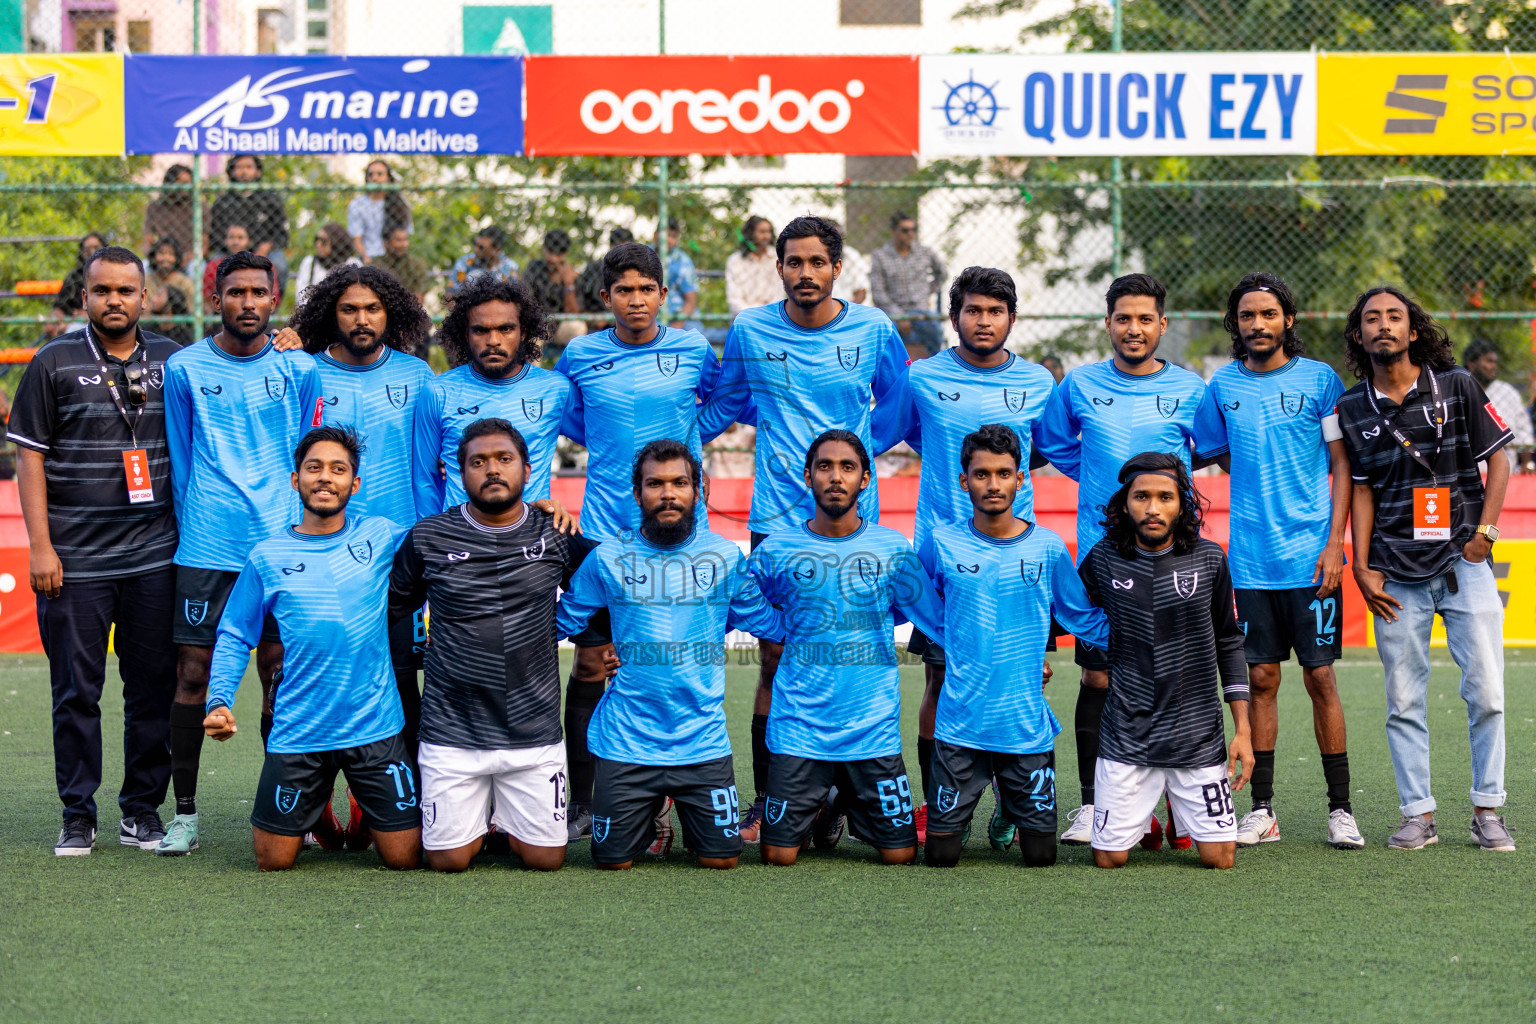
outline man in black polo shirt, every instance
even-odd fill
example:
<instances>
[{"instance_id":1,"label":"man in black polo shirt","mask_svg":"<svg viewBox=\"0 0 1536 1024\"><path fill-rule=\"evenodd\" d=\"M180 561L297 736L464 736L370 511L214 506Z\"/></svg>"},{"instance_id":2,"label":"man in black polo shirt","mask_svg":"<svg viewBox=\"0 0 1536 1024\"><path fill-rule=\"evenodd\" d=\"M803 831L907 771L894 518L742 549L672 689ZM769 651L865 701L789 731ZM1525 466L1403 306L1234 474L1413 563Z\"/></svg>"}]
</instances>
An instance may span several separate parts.
<instances>
[{"instance_id":1,"label":"man in black polo shirt","mask_svg":"<svg viewBox=\"0 0 1536 1024\"><path fill-rule=\"evenodd\" d=\"M130 250L104 246L85 263L83 298L89 327L63 335L44 346L31 361L17 389L7 437L17 445L20 498L30 541L30 580L37 597L39 631L50 662L56 778L65 821L54 852L60 856L90 854L96 833L95 793L102 781L102 742L99 702L104 686L109 631L116 625L115 647L124 688L125 771L120 796L120 843L152 851L166 832L157 810L165 797L170 776L169 717L176 681L171 625L177 528L173 512L162 398L165 360L180 347L170 339L138 329L145 294L143 264Z\"/></svg>"},{"instance_id":2,"label":"man in black polo shirt","mask_svg":"<svg viewBox=\"0 0 1536 1024\"><path fill-rule=\"evenodd\" d=\"M1355 578L1375 620L1376 645L1385 670L1388 738L1404 820L1387 845L1413 851L1438 841L1430 783L1427 699L1431 627L1437 612L1445 621L1449 650L1462 671L1461 693L1468 706L1472 775L1472 841L1484 849L1510 851L1516 848L1497 809L1505 803L1504 758L1503 609L1490 560L1509 474L1508 459L1490 457L1513 439L1510 431L1471 374L1455 364L1447 335L1423 310L1396 287L1376 287L1358 298L1346 324L1347 357L1359 383L1340 398L1337 409L1353 476L1352 524ZM1486 488L1479 472L1479 461L1487 461Z\"/></svg>"}]
</instances>

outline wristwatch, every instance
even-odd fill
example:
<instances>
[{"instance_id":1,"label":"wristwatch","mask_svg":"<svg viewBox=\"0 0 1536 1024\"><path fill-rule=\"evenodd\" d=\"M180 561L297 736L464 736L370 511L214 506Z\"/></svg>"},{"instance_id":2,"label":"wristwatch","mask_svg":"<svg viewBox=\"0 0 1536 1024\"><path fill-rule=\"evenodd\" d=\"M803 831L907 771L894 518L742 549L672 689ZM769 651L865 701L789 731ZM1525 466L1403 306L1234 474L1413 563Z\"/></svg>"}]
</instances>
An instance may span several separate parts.
<instances>
[{"instance_id":1,"label":"wristwatch","mask_svg":"<svg viewBox=\"0 0 1536 1024\"><path fill-rule=\"evenodd\" d=\"M1490 544L1495 543L1499 537L1499 530L1497 526L1485 524L1477 527L1475 533L1484 535Z\"/></svg>"}]
</instances>

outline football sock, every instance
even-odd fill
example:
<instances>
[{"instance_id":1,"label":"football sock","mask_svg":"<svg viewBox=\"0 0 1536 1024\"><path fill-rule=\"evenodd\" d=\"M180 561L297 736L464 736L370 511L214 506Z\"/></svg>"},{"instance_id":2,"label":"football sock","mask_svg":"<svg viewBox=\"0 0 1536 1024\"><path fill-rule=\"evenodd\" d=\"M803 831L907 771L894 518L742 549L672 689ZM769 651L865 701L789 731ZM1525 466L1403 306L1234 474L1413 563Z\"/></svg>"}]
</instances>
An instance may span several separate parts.
<instances>
[{"instance_id":1,"label":"football sock","mask_svg":"<svg viewBox=\"0 0 1536 1024\"><path fill-rule=\"evenodd\" d=\"M265 752L273 727L274 716L270 713L263 713L261 717L260 727L260 731L264 752Z\"/></svg>"},{"instance_id":2,"label":"football sock","mask_svg":"<svg viewBox=\"0 0 1536 1024\"><path fill-rule=\"evenodd\" d=\"M1077 756L1082 800L1082 804L1092 804L1094 800L1094 779L1099 750L1099 728L1108 691L1080 685L1074 720L1074 730L1077 746Z\"/></svg>"},{"instance_id":3,"label":"football sock","mask_svg":"<svg viewBox=\"0 0 1536 1024\"><path fill-rule=\"evenodd\" d=\"M595 762L587 744L590 721L604 693L605 680L592 681L579 679L573 674L567 685L564 719L569 773L570 802L589 806L592 802L595 777Z\"/></svg>"},{"instance_id":4,"label":"football sock","mask_svg":"<svg viewBox=\"0 0 1536 1024\"><path fill-rule=\"evenodd\" d=\"M1330 811L1341 809L1352 813L1350 798L1350 775L1347 751L1334 754L1323 754L1321 758L1328 791Z\"/></svg>"},{"instance_id":5,"label":"football sock","mask_svg":"<svg viewBox=\"0 0 1536 1024\"><path fill-rule=\"evenodd\" d=\"M934 867L954 867L958 862L962 846L962 833L955 833L941 836L928 833L925 846L925 864Z\"/></svg>"},{"instance_id":6,"label":"football sock","mask_svg":"<svg viewBox=\"0 0 1536 1024\"><path fill-rule=\"evenodd\" d=\"M765 795L768 770L769 753L766 740L767 715L753 714L751 723L752 769L755 799Z\"/></svg>"},{"instance_id":7,"label":"football sock","mask_svg":"<svg viewBox=\"0 0 1536 1024\"><path fill-rule=\"evenodd\" d=\"M1045 867L1054 865L1057 860L1058 841L1055 833L1042 833L1020 829L1017 834L1023 863L1027 867Z\"/></svg>"},{"instance_id":8,"label":"football sock","mask_svg":"<svg viewBox=\"0 0 1536 1024\"><path fill-rule=\"evenodd\" d=\"M925 803L931 798L932 792L930 781L931 765L934 749L934 739L930 737L926 738L919 736L918 741L919 766Z\"/></svg>"},{"instance_id":9,"label":"football sock","mask_svg":"<svg viewBox=\"0 0 1536 1024\"><path fill-rule=\"evenodd\" d=\"M177 814L196 814L197 779L204 734L202 723L205 717L203 705L174 703L171 708L169 742L172 760L172 772Z\"/></svg>"},{"instance_id":10,"label":"football sock","mask_svg":"<svg viewBox=\"0 0 1536 1024\"><path fill-rule=\"evenodd\" d=\"M1273 782L1274 778L1275 756L1274 750L1254 750L1255 761L1251 781L1251 797L1255 808L1262 806L1271 807L1274 794Z\"/></svg>"}]
</instances>

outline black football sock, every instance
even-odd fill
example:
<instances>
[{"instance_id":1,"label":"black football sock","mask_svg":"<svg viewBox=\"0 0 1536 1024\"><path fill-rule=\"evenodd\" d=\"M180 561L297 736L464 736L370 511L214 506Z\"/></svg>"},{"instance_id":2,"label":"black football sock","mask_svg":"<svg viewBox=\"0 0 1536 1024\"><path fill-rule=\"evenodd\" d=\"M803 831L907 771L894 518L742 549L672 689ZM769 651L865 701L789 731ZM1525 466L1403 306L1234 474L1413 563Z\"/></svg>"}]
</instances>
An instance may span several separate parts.
<instances>
[{"instance_id":1,"label":"black football sock","mask_svg":"<svg viewBox=\"0 0 1536 1024\"><path fill-rule=\"evenodd\" d=\"M1057 860L1058 839L1055 833L1040 833L1020 829L1017 834L1024 867L1045 867L1054 865Z\"/></svg>"},{"instance_id":2,"label":"black football sock","mask_svg":"<svg viewBox=\"0 0 1536 1024\"><path fill-rule=\"evenodd\" d=\"M587 744L590 721L604 692L605 682L601 680L595 681L579 680L573 676L568 682L564 718L569 774L570 799L573 804L588 805L592 804L595 775L595 762Z\"/></svg>"},{"instance_id":3,"label":"black football sock","mask_svg":"<svg viewBox=\"0 0 1536 1024\"><path fill-rule=\"evenodd\" d=\"M926 838L924 859L927 866L940 867L954 867L958 862L962 847L962 834L935 835L931 833Z\"/></svg>"},{"instance_id":4,"label":"black football sock","mask_svg":"<svg viewBox=\"0 0 1536 1024\"><path fill-rule=\"evenodd\" d=\"M1254 808L1265 807L1272 807L1274 792L1274 780L1275 754L1274 750L1254 750L1255 761L1251 781L1251 795Z\"/></svg>"},{"instance_id":5,"label":"black football sock","mask_svg":"<svg viewBox=\"0 0 1536 1024\"><path fill-rule=\"evenodd\" d=\"M930 781L931 775L931 766L934 750L934 739L930 737L926 738L919 736L918 741L919 765L925 804L934 796Z\"/></svg>"},{"instance_id":6,"label":"black football sock","mask_svg":"<svg viewBox=\"0 0 1536 1024\"><path fill-rule=\"evenodd\" d=\"M766 788L769 754L766 738L767 715L753 714L751 725L752 768L754 791L754 800L763 798Z\"/></svg>"},{"instance_id":7,"label":"black football sock","mask_svg":"<svg viewBox=\"0 0 1536 1024\"><path fill-rule=\"evenodd\" d=\"M1334 754L1323 754L1321 758L1328 792L1330 811L1341 809L1352 814L1352 808L1350 800L1350 774L1347 751Z\"/></svg>"},{"instance_id":8,"label":"black football sock","mask_svg":"<svg viewBox=\"0 0 1536 1024\"><path fill-rule=\"evenodd\" d=\"M200 754L204 738L203 723L205 712L203 705L173 703L170 712L169 744L171 752L173 781L177 814L195 814L197 781L200 763Z\"/></svg>"},{"instance_id":9,"label":"black football sock","mask_svg":"<svg viewBox=\"0 0 1536 1024\"><path fill-rule=\"evenodd\" d=\"M1077 747L1077 756L1082 802L1085 806L1094 802L1094 779L1099 750L1099 728L1108 691L1080 685L1074 720L1074 731Z\"/></svg>"}]
</instances>

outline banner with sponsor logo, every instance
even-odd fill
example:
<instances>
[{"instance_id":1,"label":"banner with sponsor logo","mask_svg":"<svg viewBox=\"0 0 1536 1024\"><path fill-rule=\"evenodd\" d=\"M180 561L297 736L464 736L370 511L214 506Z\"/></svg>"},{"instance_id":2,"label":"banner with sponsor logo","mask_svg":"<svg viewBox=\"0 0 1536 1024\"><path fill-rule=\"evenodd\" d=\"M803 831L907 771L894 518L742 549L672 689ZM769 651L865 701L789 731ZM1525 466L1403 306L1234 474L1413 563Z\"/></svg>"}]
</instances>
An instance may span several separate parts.
<instances>
[{"instance_id":1,"label":"banner with sponsor logo","mask_svg":"<svg viewBox=\"0 0 1536 1024\"><path fill-rule=\"evenodd\" d=\"M1323 54L1318 57L1320 97L1317 151L1320 155L1363 154L1483 155L1536 153L1536 54L1490 54L1385 53L1381 54Z\"/></svg>"},{"instance_id":2,"label":"banner with sponsor logo","mask_svg":"<svg viewBox=\"0 0 1536 1024\"><path fill-rule=\"evenodd\" d=\"M128 153L303 153L516 154L522 151L522 59L517 57L461 56L423 58L304 56L144 56L129 56L124 62L124 86L128 115L126 142Z\"/></svg>"},{"instance_id":3,"label":"banner with sponsor logo","mask_svg":"<svg viewBox=\"0 0 1536 1024\"><path fill-rule=\"evenodd\" d=\"M730 57L724 56L584 57L534 56L527 59L527 154L532 155L641 155L835 153L855 155L910 155L918 149L918 59L914 57Z\"/></svg>"},{"instance_id":4,"label":"banner with sponsor logo","mask_svg":"<svg viewBox=\"0 0 1536 1024\"><path fill-rule=\"evenodd\" d=\"M115 54L61 55L34 55L0 54L0 155L30 156L61 155L120 155L124 150L123 59Z\"/></svg>"},{"instance_id":5,"label":"banner with sponsor logo","mask_svg":"<svg viewBox=\"0 0 1536 1024\"><path fill-rule=\"evenodd\" d=\"M921 58L921 151L924 156L1181 154L1188 155L1310 154L1314 147L1317 104L1316 61L1311 53L1126 53L1109 55L952 55Z\"/></svg>"}]
</instances>

